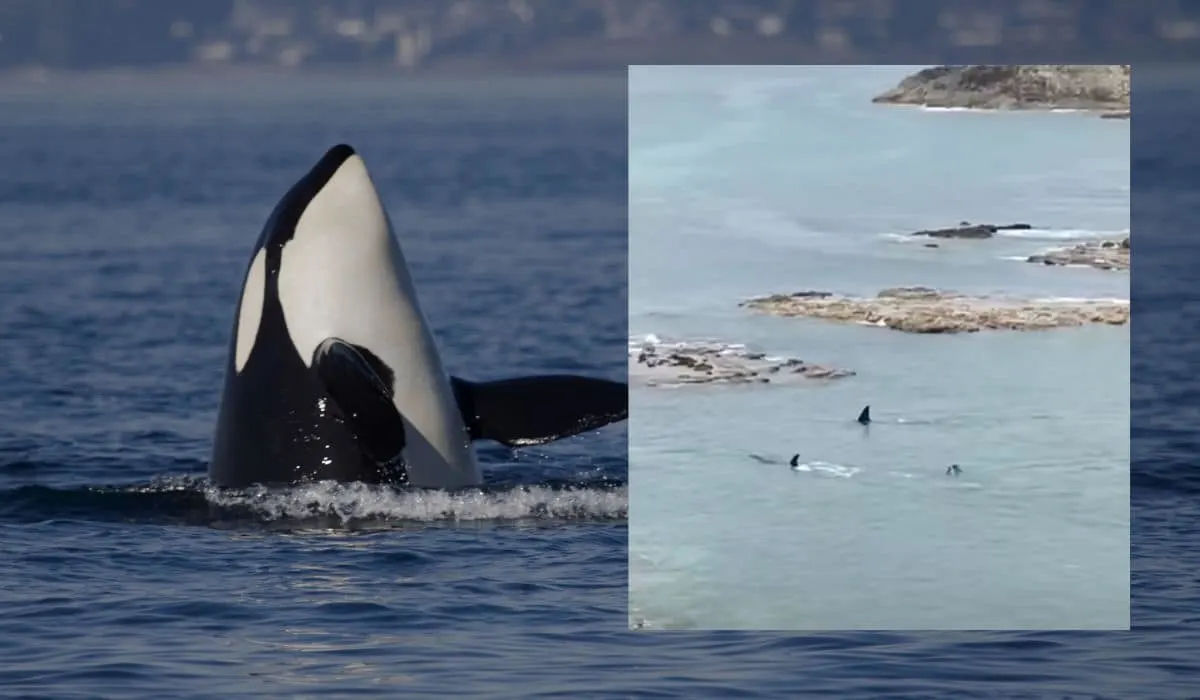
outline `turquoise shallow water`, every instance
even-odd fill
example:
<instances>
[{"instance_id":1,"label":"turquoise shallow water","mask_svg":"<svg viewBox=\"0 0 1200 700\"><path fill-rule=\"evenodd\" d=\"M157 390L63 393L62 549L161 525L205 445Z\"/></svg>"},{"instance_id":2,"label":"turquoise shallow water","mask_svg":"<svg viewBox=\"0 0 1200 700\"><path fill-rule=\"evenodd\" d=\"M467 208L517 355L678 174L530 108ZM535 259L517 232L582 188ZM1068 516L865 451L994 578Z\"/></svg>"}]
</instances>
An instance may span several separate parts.
<instances>
[{"instance_id":1,"label":"turquoise shallow water","mask_svg":"<svg viewBox=\"0 0 1200 700\"><path fill-rule=\"evenodd\" d=\"M1013 259L1076 239L1116 234L1129 228L1129 124L1073 113L1001 114L932 111L871 105L870 97L895 83L913 68L633 68L630 83L630 340L715 340L856 370L858 376L826 385L632 389L630 430L630 617L654 627L815 629L1118 628L1128 625L1129 329L1104 327L960 336L915 336L869 327L757 316L736 307L747 296L808 289L870 295L887 286L920 284L969 292L1044 298L1128 299L1128 274L1034 266ZM1031 222L1036 230L987 241L952 241L930 250L895 235L964 221ZM866 431L852 419L869 402L876 422ZM785 461L798 452L808 470L793 473ZM952 461L965 469L957 480L943 473Z\"/></svg>"}]
</instances>

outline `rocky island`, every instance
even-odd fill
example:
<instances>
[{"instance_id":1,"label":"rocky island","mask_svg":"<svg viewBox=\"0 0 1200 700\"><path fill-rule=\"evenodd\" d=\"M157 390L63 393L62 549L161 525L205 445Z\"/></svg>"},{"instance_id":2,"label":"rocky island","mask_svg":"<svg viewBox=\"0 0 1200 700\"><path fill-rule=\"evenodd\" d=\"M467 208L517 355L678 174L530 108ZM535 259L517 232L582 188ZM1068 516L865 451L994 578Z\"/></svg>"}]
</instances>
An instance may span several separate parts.
<instances>
[{"instance_id":1,"label":"rocky island","mask_svg":"<svg viewBox=\"0 0 1200 700\"><path fill-rule=\"evenodd\" d=\"M1103 270L1130 270L1130 238L1126 237L1119 240L1090 241L1029 256L1026 262L1055 266L1087 266Z\"/></svg>"},{"instance_id":2,"label":"rocky island","mask_svg":"<svg viewBox=\"0 0 1200 700\"><path fill-rule=\"evenodd\" d=\"M874 103L949 108L990 109L1071 109L1103 112L1109 118L1129 118L1131 65L988 65L956 66L944 65L922 70L904 79L894 88L873 98Z\"/></svg>"},{"instance_id":3,"label":"rocky island","mask_svg":"<svg viewBox=\"0 0 1200 700\"><path fill-rule=\"evenodd\" d=\"M1124 325L1129 321L1129 303L1102 301L1014 300L965 295L923 287L901 287L882 290L873 298L840 297L829 292L809 291L751 299L739 305L764 313L787 317L807 317L879 326L904 332L928 334L976 332L984 330L1034 330L1094 324Z\"/></svg>"},{"instance_id":4,"label":"rocky island","mask_svg":"<svg viewBox=\"0 0 1200 700\"><path fill-rule=\"evenodd\" d=\"M855 375L853 371L810 363L798 358L769 358L766 353L749 351L740 345L710 342L690 342L668 343L646 342L630 346L629 357L629 378L651 386L676 386L688 384L752 384L785 383L791 380L837 379Z\"/></svg>"},{"instance_id":5,"label":"rocky island","mask_svg":"<svg viewBox=\"0 0 1200 700\"><path fill-rule=\"evenodd\" d=\"M935 238L980 239L986 239L995 236L998 231L1009 230L1031 230L1032 226L1026 223L1016 223L1003 225L989 224L973 224L967 221L962 221L957 226L946 228L922 230L911 233L910 236L921 236Z\"/></svg>"}]
</instances>

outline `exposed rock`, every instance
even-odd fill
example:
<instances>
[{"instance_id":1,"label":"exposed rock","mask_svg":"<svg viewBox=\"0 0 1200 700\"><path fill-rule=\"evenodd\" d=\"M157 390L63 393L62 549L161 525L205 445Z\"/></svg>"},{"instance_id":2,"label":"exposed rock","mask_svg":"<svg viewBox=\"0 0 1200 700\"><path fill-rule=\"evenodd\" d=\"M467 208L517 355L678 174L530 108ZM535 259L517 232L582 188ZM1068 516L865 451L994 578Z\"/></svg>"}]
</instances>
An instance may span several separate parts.
<instances>
[{"instance_id":1,"label":"exposed rock","mask_svg":"<svg viewBox=\"0 0 1200 700\"><path fill-rule=\"evenodd\" d=\"M1129 321L1129 304L1105 301L1011 300L963 295L924 287L901 287L881 290L875 298L861 298L803 295L774 295L744 302L740 305L765 313L787 317L807 317L880 326L909 333L959 333L986 330L1034 330L1099 323L1120 326Z\"/></svg>"},{"instance_id":2,"label":"exposed rock","mask_svg":"<svg viewBox=\"0 0 1200 700\"><path fill-rule=\"evenodd\" d=\"M990 65L956 66L943 65L923 70L906 78L896 87L872 99L876 103L899 104L980 109L1074 109L1103 111L1107 113L1128 112L1130 108L1130 65Z\"/></svg>"},{"instance_id":3,"label":"exposed rock","mask_svg":"<svg viewBox=\"0 0 1200 700\"><path fill-rule=\"evenodd\" d=\"M939 238L984 239L993 237L998 231L1007 230L1031 230L1032 226L1026 223L1016 223L1003 225L987 224L972 224L964 220L958 226L947 228L916 231L909 235Z\"/></svg>"},{"instance_id":4,"label":"exposed rock","mask_svg":"<svg viewBox=\"0 0 1200 700\"><path fill-rule=\"evenodd\" d=\"M836 379L855 375L853 371L810 363L797 358L772 358L761 352L747 351L743 346L718 343L697 342L664 344L652 341L631 345L629 355L629 374L631 379L639 379L649 386L695 384L752 384L784 383L789 380L812 379Z\"/></svg>"},{"instance_id":5,"label":"exposed rock","mask_svg":"<svg viewBox=\"0 0 1200 700\"><path fill-rule=\"evenodd\" d=\"M1104 270L1128 270L1130 266L1130 249L1129 236L1123 239L1086 242L1069 247L1056 249L1029 256L1026 262L1055 266L1088 266Z\"/></svg>"},{"instance_id":6,"label":"exposed rock","mask_svg":"<svg viewBox=\"0 0 1200 700\"><path fill-rule=\"evenodd\" d=\"M1130 117L1130 111L1126 110L1127 111L1119 111L1107 112L1100 114L1100 118L1105 119L1121 119L1128 120Z\"/></svg>"}]
</instances>

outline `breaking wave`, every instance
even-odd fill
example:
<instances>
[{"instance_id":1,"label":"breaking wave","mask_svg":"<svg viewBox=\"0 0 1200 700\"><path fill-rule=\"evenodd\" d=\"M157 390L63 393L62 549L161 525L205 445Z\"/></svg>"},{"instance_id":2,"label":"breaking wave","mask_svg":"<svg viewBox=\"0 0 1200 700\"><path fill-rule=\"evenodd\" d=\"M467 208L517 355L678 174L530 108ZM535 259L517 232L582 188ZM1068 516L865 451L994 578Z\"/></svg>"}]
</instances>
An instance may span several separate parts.
<instances>
[{"instance_id":1,"label":"breaking wave","mask_svg":"<svg viewBox=\"0 0 1200 700\"><path fill-rule=\"evenodd\" d=\"M624 480L605 477L526 484L493 485L454 491L412 489L357 483L320 482L296 487L256 487L248 489L221 489L201 478L173 476L154 479L150 483L116 486L83 486L68 488L28 485L0 490L0 520L34 522L71 519L112 520L131 522L281 529L336 528L396 528L474 522L623 520L627 517L628 489Z\"/></svg>"}]
</instances>

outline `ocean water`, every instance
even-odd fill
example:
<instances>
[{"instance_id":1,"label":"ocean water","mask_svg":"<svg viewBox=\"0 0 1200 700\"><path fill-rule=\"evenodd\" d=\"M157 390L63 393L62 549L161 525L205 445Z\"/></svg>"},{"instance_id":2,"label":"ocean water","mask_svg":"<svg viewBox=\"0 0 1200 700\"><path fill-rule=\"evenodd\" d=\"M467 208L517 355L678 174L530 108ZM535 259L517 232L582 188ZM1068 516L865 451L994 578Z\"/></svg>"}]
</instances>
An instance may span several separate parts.
<instances>
[{"instance_id":1,"label":"ocean water","mask_svg":"<svg viewBox=\"0 0 1200 700\"><path fill-rule=\"evenodd\" d=\"M646 342L713 341L854 370L858 375L825 384L632 388L630 430L630 603L633 622L647 627L753 629L1125 629L1129 623L1129 327L1096 326L1039 332L911 335L874 327L755 315L737 304L751 296L812 289L867 296L889 286L923 285L962 292L1040 299L1130 299L1128 273L1028 265L1023 257L1077 240L1126 235L1130 227L1129 124L1079 113L999 114L884 107L869 101L916 68L892 67L636 67L630 73L630 339L633 349ZM931 249L906 234L964 221L1033 225L986 241L942 241ZM875 422L865 430L853 418L869 403ZM801 471L786 466L793 453L800 454ZM944 474L951 462L964 470L958 478Z\"/></svg>"},{"instance_id":2,"label":"ocean water","mask_svg":"<svg viewBox=\"0 0 1200 700\"><path fill-rule=\"evenodd\" d=\"M20 233L24 246L1 249L4 314L44 298L57 315L22 325L3 319L3 470L0 513L0 698L150 698L416 696L652 698L1057 699L1194 698L1197 675L1197 496L1195 421L1200 393L1190 362L1199 354L1200 303L1194 282L1200 186L1200 78L1194 72L1157 77L1139 70L1132 175L1139 235L1131 361L1131 632L851 632L796 634L626 631L624 523L596 519L467 521L425 525L396 508L373 517L372 530L305 530L285 517L246 507L214 508L193 489L94 493L87 486L149 483L157 475L201 474L210 417L196 418L186 438L141 437L133 447L112 444L124 426L112 405L141 420L183 426L189 402L215 412L217 369L232 316L238 272L253 235L189 228L200 242L210 238L223 264L189 270L189 303L165 295L174 310L139 319L115 308L95 322L73 307L136 294L139 274L155 275L155 261L81 300L55 288L91 269L84 258L138 250L119 237L136 232L152 262L170 253L153 235L172 228L119 226L101 245L83 244L100 219L80 216L59 224L76 247L56 251L32 221L54 221L60 203L90 187L106 187L114 219L134 220L140 207L163 220L205 205L214 221L241 206L246 225L257 229L277 194L331 139L354 138L379 174L383 134L412 128L393 116L432 97L387 86L320 83L322 95L350 95L359 106L334 110L306 97L307 115L265 96L212 99L241 84L150 86L132 109L92 94L87 115L72 113L77 97L4 87L0 136L6 163L27 149L26 165L63 141L85 142L105 155L69 150L55 170L5 169L0 221L7 242ZM477 174L438 158L454 142L519 145L549 132L592 170L578 181L569 168L544 181L518 179L539 199L522 200L536 231L622 230L625 186L604 176L584 143L624 161L624 80L577 89L553 81L547 90L491 80L498 93L516 93L515 105L476 85L446 89L440 120L391 152L414 166L411 174L394 171L382 188L391 208L428 196L423 229L397 227L411 235L457 235L483 246L482 230L506 232L510 217L467 216L466 193L487 189L489 207L512 195L493 160L468 190L452 183ZM492 290L502 297L552 284L555 299L588 267L540 264L526 271L509 246L495 244L496 264L450 251L430 251L417 274L438 277L451 262L521 284ZM212 181L179 173L151 180L142 158L167 159L139 141L156 132L178 132L164 142L196 140L187 124L224 123L204 155ZM97 350L121 341L112 329L133 329L186 354L176 361L162 348L127 361L139 369L100 374L117 400L80 389L79 371L95 372ZM444 336L450 325L486 322L440 315L433 320L447 355L531 358L558 353L555 333L526 333L516 357L478 337L478 349ZM595 365L619 375L619 339L592 339L599 315L577 327L540 318L564 318L557 305L547 303L518 323L585 334L565 363L604 343ZM256 168L228 169L225 159L252 154L259 168L281 156L271 147L284 133L295 148L289 168L267 183ZM589 456L611 455L618 484L625 471L624 444L602 447L598 435L577 445ZM543 467L573 477L582 462L564 445ZM550 208L550 191L566 185L572 207ZM133 176L97 178L122 157ZM164 376L140 370L150 360L182 369ZM224 301L200 304L209 286L225 286ZM177 192L169 202L143 193L159 185ZM488 453L489 472L506 470L502 453ZM271 93L287 86L254 82L253 92ZM436 576L443 596L422 587ZM93 130L121 141L87 140ZM348 113L355 131L337 126Z\"/></svg>"},{"instance_id":3,"label":"ocean water","mask_svg":"<svg viewBox=\"0 0 1200 700\"><path fill-rule=\"evenodd\" d=\"M0 348L0 423L0 697L341 697L383 694L532 697L605 660L595 647L563 645L564 638L615 650L605 639L626 633L626 443L624 423L553 445L516 451L480 446L488 484L484 490L421 495L359 485L264 492L220 492L205 484L204 473L239 288L253 244L277 199L333 144L344 140L361 151L386 202L450 372L483 379L523 373L576 372L621 379L626 330L625 125L623 78L415 82L382 78L211 78L110 76L37 85L6 84L0 94ZM526 678L500 692L494 680L511 673Z\"/></svg>"}]
</instances>

